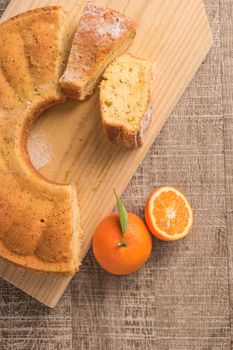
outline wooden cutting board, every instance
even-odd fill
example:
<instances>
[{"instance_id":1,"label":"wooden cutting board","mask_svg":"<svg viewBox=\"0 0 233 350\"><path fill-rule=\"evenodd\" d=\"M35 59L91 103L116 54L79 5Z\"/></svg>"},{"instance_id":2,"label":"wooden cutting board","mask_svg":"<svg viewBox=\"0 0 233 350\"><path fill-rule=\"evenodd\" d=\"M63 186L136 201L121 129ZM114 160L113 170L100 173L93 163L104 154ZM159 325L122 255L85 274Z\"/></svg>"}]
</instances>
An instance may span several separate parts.
<instances>
[{"instance_id":1,"label":"wooden cutting board","mask_svg":"<svg viewBox=\"0 0 233 350\"><path fill-rule=\"evenodd\" d=\"M139 22L138 32L133 45L129 50L134 54L149 59L155 63L155 77L153 83L153 106L154 110L152 123L144 146L138 150L128 151L109 143L103 136L100 122L97 92L89 99L81 103L70 100L64 105L53 108L43 114L31 133L29 141L29 149L32 160L36 168L47 177L57 182L76 182L78 195L80 201L82 225L85 231L85 236L83 252L83 258L89 249L92 235L97 224L103 216L110 213L114 206L113 186L120 194L124 190L159 132L212 45L212 37L202 0L97 0L98 4L106 5L122 12ZM0 276L41 302L50 307L55 307L71 278L46 276L12 266L4 262L0 262ZM68 13L72 33L81 14L85 1L68 0L12 0L2 18L4 20L19 13L33 8L51 5L63 5Z\"/></svg>"}]
</instances>

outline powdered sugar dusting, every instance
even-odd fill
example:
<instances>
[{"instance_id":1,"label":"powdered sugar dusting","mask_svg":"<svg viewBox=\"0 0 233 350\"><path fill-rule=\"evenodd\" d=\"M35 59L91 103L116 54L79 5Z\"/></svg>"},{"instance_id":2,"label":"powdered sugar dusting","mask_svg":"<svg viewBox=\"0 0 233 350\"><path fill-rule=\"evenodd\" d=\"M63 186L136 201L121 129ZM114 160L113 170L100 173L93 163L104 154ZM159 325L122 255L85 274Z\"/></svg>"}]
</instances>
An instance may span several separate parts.
<instances>
[{"instance_id":1,"label":"powdered sugar dusting","mask_svg":"<svg viewBox=\"0 0 233 350\"><path fill-rule=\"evenodd\" d=\"M87 4L85 8L84 15L81 20L79 26L79 32L95 31L101 36L105 36L109 35L113 39L118 39L126 29L126 24L124 18L117 15L115 11L102 7L91 4Z\"/></svg>"},{"instance_id":2,"label":"powdered sugar dusting","mask_svg":"<svg viewBox=\"0 0 233 350\"><path fill-rule=\"evenodd\" d=\"M87 14L96 15L94 16L99 15L103 15L103 14L106 10L106 8L92 4L93 3L87 3L85 7L84 13Z\"/></svg>"},{"instance_id":3,"label":"powdered sugar dusting","mask_svg":"<svg viewBox=\"0 0 233 350\"><path fill-rule=\"evenodd\" d=\"M120 37L124 31L124 29L122 26L122 21L118 21L120 22L110 23L106 23L102 26L98 26L97 29L98 34L103 35L109 35L114 39L116 39Z\"/></svg>"},{"instance_id":4,"label":"powdered sugar dusting","mask_svg":"<svg viewBox=\"0 0 233 350\"><path fill-rule=\"evenodd\" d=\"M38 133L34 132L32 132L29 138L28 143L28 148L31 160L36 169L40 169L44 167L49 164L49 163L52 159L52 153L53 155L52 149L50 145L46 140L46 134L45 136L43 132Z\"/></svg>"},{"instance_id":5,"label":"powdered sugar dusting","mask_svg":"<svg viewBox=\"0 0 233 350\"><path fill-rule=\"evenodd\" d=\"M153 105L150 105L147 111L144 116L143 121L142 119L141 126L140 135L142 138L148 128L152 117L152 111L153 113L152 106Z\"/></svg>"},{"instance_id":6,"label":"powdered sugar dusting","mask_svg":"<svg viewBox=\"0 0 233 350\"><path fill-rule=\"evenodd\" d=\"M40 87L38 88L43 89L48 89L50 87L50 83L45 83L38 86Z\"/></svg>"}]
</instances>

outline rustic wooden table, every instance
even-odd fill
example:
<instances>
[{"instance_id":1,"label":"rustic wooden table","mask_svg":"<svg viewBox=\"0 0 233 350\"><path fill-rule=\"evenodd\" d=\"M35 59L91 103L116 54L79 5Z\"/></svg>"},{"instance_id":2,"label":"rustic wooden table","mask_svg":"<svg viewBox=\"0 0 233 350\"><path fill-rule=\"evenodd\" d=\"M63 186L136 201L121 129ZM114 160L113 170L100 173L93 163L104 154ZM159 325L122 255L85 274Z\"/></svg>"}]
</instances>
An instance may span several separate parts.
<instances>
[{"instance_id":1,"label":"rustic wooden table","mask_svg":"<svg viewBox=\"0 0 233 350\"><path fill-rule=\"evenodd\" d=\"M43 306L2 280L0 282L0 349L10 349L121 350L195 350L230 350L233 343L232 327L233 285L233 237L232 233L233 215L233 84L233 0L206 0L205 3L214 38L214 46L176 108L125 192L124 199L128 208L142 216L146 198L154 187L170 184L182 189L190 198L195 211L195 224L191 235L185 240L169 244L154 240L153 254L145 268L136 274L120 278L109 275L99 268L90 252L86 258L81 271L73 281L56 309L51 310ZM4 10L9 0L0 0L0 13Z\"/></svg>"}]
</instances>

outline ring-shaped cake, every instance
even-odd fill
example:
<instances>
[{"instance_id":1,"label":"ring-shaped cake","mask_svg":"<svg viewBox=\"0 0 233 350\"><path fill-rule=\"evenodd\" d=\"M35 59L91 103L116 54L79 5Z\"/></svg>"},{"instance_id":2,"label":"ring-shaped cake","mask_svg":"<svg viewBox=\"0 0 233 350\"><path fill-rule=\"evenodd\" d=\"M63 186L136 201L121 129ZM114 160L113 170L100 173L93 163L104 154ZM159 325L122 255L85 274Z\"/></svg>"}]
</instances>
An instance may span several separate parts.
<instances>
[{"instance_id":1,"label":"ring-shaped cake","mask_svg":"<svg viewBox=\"0 0 233 350\"><path fill-rule=\"evenodd\" d=\"M41 272L49 272L73 275L78 268L80 263L82 232L79 225L79 211L77 202L75 185L63 185L55 184L45 179L35 170L28 156L27 145L28 134L33 121L46 109L56 104L64 102L64 98L59 88L58 81L64 67L65 55L65 15L61 7L48 7L34 10L18 15L0 25L0 160L0 257L19 266L29 268Z\"/></svg>"}]
</instances>

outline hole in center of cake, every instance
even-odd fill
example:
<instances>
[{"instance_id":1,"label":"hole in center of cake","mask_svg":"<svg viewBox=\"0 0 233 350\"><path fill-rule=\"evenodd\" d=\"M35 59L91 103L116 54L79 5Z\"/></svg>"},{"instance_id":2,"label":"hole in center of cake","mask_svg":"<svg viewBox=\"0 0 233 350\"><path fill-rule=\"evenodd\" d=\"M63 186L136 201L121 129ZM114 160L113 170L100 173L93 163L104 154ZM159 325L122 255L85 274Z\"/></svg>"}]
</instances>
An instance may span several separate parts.
<instances>
[{"instance_id":1,"label":"hole in center of cake","mask_svg":"<svg viewBox=\"0 0 233 350\"><path fill-rule=\"evenodd\" d=\"M82 176L79 164L85 164L88 160L85 155L85 151L91 147L94 153L103 142L103 138L100 120L99 109L96 107L98 103L98 90L93 95L82 102L68 99L64 104L60 104L43 112L33 125L28 137L28 150L30 159L35 168L46 178L52 182L59 183L69 184L74 182Z\"/></svg>"}]
</instances>

